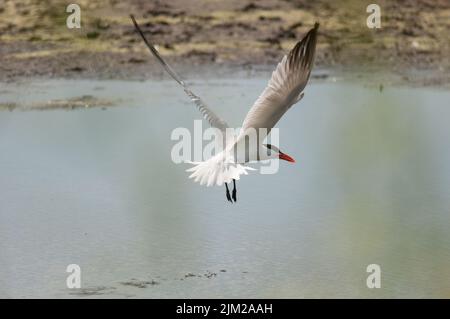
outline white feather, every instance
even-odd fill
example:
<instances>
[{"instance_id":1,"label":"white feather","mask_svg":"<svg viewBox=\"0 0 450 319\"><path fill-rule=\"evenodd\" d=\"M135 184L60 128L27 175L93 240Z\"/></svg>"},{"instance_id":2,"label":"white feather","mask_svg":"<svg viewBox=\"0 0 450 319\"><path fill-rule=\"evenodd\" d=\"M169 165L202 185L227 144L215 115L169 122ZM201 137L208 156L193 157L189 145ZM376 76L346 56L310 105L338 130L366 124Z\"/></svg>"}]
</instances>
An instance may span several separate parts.
<instances>
[{"instance_id":1,"label":"white feather","mask_svg":"<svg viewBox=\"0 0 450 319\"><path fill-rule=\"evenodd\" d=\"M215 185L220 186L224 183L230 183L233 179L238 180L240 179L240 175L247 175L249 171L256 170L253 168L248 166L233 162L222 153L213 157L206 161L200 162L185 162L194 165L185 171L193 173L188 178L194 178L194 182L198 182L202 185L211 186Z\"/></svg>"}]
</instances>

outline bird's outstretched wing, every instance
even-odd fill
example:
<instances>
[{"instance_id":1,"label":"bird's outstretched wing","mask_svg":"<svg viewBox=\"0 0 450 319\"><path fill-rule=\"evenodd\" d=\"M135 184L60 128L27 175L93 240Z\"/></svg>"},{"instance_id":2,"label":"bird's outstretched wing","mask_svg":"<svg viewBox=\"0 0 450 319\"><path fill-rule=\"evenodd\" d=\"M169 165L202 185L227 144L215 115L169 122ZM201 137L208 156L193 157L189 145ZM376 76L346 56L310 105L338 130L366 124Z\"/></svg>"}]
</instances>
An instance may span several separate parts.
<instances>
[{"instance_id":1,"label":"bird's outstretched wing","mask_svg":"<svg viewBox=\"0 0 450 319\"><path fill-rule=\"evenodd\" d=\"M177 73L167 64L153 45L147 40L139 26L136 21L133 15L130 15L132 21L136 29L151 52L157 59L163 67L169 74L178 84L182 86L185 92L191 99L196 105L204 117L209 122L211 126L219 129L224 132L228 126L226 122L215 114L200 98L189 89L185 82L181 80Z\"/></svg>"},{"instance_id":2,"label":"bird's outstretched wing","mask_svg":"<svg viewBox=\"0 0 450 319\"><path fill-rule=\"evenodd\" d=\"M265 128L269 132L289 108L303 97L302 92L306 85L310 75L313 66L318 28L320 24L316 23L314 27L304 37L282 60L277 66L270 79L267 86L249 111L245 118L242 126L241 135L249 128L256 128L254 129Z\"/></svg>"}]
</instances>

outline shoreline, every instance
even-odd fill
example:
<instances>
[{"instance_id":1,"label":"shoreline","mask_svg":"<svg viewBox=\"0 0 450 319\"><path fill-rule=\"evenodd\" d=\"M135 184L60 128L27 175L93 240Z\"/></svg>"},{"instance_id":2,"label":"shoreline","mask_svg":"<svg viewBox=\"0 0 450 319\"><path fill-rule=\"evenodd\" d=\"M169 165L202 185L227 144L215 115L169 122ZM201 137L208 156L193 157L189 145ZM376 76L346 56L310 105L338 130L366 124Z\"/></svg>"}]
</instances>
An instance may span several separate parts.
<instances>
[{"instance_id":1,"label":"shoreline","mask_svg":"<svg viewBox=\"0 0 450 319\"><path fill-rule=\"evenodd\" d=\"M164 82L177 87L176 82L163 70L158 71L152 70L153 72L125 77L101 77L97 76L89 77L59 77L50 78L46 76L23 78L8 82L4 82L0 94L0 111L18 111L22 112L33 111L68 110L98 108L105 109L122 105L124 101L117 97L105 96L102 92L104 88L102 83L113 82L119 82L123 84L127 82ZM345 83L353 84L378 91L382 94L384 90L392 88L428 88L440 90L449 90L450 86L439 83L424 81L423 73L414 78L380 72L352 72L333 69L322 69L316 68L311 75L309 85L326 84L334 83L338 85ZM249 80L254 79L268 81L272 71L269 66L265 65L256 68L234 69L223 67L215 69L211 67L204 73L192 70L183 72L181 76L196 93L201 95L203 85L211 85L211 81L217 81ZM92 82L93 88L82 91L77 90L78 94L72 94L68 90L66 94L55 96L50 95L45 99L26 102L20 98L19 91L23 89L43 85L53 87L57 81L73 82L75 86L83 82ZM434 73L427 73L426 79L434 79ZM50 94L51 89L47 87L39 90ZM205 68L204 64L201 68Z\"/></svg>"},{"instance_id":2,"label":"shoreline","mask_svg":"<svg viewBox=\"0 0 450 319\"><path fill-rule=\"evenodd\" d=\"M450 3L445 0L434 0L432 6L426 1L381 1L382 29L369 29L366 25L366 4L359 1L349 1L345 6L325 1L310 2L301 0L285 1L263 0L256 2L249 0L218 2L205 2L196 0L134 1L127 3L103 0L92 1L78 0L82 11L81 29L67 29L66 24L65 2L61 0L49 0L44 3L36 0L25 0L20 4L7 0L0 7L0 82L13 82L28 78L109 79L131 80L158 76L162 70L138 37L127 14L134 13L145 34L177 72L189 79L194 74L211 74L262 69L270 71L317 20L320 24L314 69L327 69L345 73L384 73L413 85L450 87ZM419 74L428 75L421 81Z\"/></svg>"},{"instance_id":3,"label":"shoreline","mask_svg":"<svg viewBox=\"0 0 450 319\"><path fill-rule=\"evenodd\" d=\"M324 67L317 64L313 69L310 81L322 80L361 81L363 85L371 86L381 84L389 86L418 88L426 87L450 89L450 74L442 70L430 69L407 69L399 71L380 69L373 67L363 70L356 67L351 68L339 67ZM149 61L138 68L127 68L120 70L99 71L95 70L83 73L61 74L56 73L48 74L35 74L15 76L11 78L0 78L0 83L7 84L16 84L39 81L64 80L115 81L145 81L154 80L159 81L172 80L160 64L154 61ZM221 78L242 78L265 77L269 80L272 73L276 69L276 64L240 65L233 64L215 63L191 65L169 62L178 75L186 81L198 81ZM149 60L155 59L149 55Z\"/></svg>"}]
</instances>

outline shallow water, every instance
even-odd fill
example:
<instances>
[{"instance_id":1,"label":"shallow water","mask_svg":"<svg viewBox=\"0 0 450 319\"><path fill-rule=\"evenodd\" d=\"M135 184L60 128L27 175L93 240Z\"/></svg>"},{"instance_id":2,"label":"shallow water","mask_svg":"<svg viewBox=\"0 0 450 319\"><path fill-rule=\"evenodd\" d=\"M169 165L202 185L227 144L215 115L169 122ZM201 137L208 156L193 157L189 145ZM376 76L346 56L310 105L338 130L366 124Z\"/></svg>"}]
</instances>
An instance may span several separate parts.
<instances>
[{"instance_id":1,"label":"shallow water","mask_svg":"<svg viewBox=\"0 0 450 319\"><path fill-rule=\"evenodd\" d=\"M30 103L37 100L62 99L86 95L117 100L118 107L48 111L0 111L0 297L313 297L450 297L450 125L449 92L432 89L367 88L357 83L316 82L307 87L305 98L291 109L280 122L281 149L296 158L297 164L282 163L278 175L246 175L238 184L238 204L228 204L223 188L204 188L187 179L186 166L172 164L170 133L176 127L193 128L193 120L201 117L173 81L120 82L116 81L68 81L62 80L3 85L0 102ZM252 79L212 79L193 82L193 88L234 126L238 127L249 107L265 86L266 77ZM66 288L67 264L79 264L82 271L82 290ZM379 264L382 272L380 289L367 289L368 264Z\"/></svg>"}]
</instances>

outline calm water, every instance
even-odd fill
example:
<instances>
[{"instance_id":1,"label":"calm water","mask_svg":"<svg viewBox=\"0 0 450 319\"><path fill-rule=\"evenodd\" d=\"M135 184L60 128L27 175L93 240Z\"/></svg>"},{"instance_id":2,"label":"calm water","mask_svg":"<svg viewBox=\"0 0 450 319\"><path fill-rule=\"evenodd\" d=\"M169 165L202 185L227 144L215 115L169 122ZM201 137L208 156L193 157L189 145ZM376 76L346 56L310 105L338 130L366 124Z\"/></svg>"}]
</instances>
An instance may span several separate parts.
<instances>
[{"instance_id":1,"label":"calm water","mask_svg":"<svg viewBox=\"0 0 450 319\"><path fill-rule=\"evenodd\" d=\"M282 163L278 175L248 175L238 182L238 204L228 204L223 188L204 188L187 179L186 166L172 164L170 157L172 128L191 127L199 116L195 108L172 81L123 82L107 81L40 81L15 85L3 85L0 102L12 101L22 103L40 100L70 98L88 94L101 98L120 99L117 107L50 111L0 111L0 297L354 297L450 297L450 92L430 89L384 88L383 92L352 83L316 82L309 86L301 103L293 107L279 124L282 150L296 158L297 164ZM237 128L249 107L265 86L266 76L255 79L213 79L193 82L193 89ZM66 289L67 264L79 264L82 271L82 290ZM366 266L374 263L382 267L381 289L367 289L366 284Z\"/></svg>"}]
</instances>

